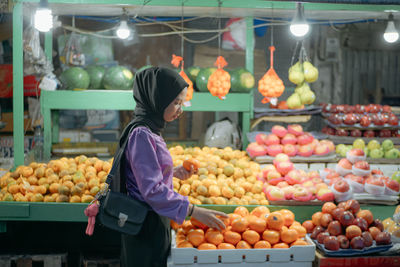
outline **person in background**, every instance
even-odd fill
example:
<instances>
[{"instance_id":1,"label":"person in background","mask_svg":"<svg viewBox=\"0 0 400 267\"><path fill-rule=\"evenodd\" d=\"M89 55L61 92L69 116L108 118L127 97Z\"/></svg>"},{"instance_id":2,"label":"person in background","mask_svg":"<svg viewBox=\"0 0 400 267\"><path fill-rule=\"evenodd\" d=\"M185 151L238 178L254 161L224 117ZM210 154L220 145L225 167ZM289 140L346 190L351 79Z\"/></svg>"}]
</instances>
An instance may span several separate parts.
<instances>
[{"instance_id":1,"label":"person in background","mask_svg":"<svg viewBox=\"0 0 400 267\"><path fill-rule=\"evenodd\" d=\"M228 217L225 213L194 206L190 204L187 197L174 192L171 178L188 179L195 171L187 171L183 166L173 167L173 161L165 142L160 134L167 122L171 122L179 117L182 113L182 106L185 100L188 85L176 71L160 67L151 67L136 74L133 93L136 106L134 111L135 117L131 123L133 129L126 138L129 138L122 161L122 169L126 178L126 187L128 195L137 200L147 203L150 208L141 230L138 235L122 235L121 246L121 266L129 267L136 266L144 267L149 266L166 266L171 243L170 228L170 219L181 224L187 216L191 216L210 227L220 229L226 228L224 224L218 217Z\"/></svg>"}]
</instances>

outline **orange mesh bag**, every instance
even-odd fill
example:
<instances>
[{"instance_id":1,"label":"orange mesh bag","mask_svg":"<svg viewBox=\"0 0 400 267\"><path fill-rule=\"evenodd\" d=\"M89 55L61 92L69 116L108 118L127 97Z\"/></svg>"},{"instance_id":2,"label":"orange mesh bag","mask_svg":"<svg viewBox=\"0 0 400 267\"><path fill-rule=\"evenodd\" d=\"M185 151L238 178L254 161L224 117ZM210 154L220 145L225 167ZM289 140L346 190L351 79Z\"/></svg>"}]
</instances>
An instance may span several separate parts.
<instances>
[{"instance_id":1,"label":"orange mesh bag","mask_svg":"<svg viewBox=\"0 0 400 267\"><path fill-rule=\"evenodd\" d=\"M180 76L184 79L189 86L188 87L187 93L185 101L188 102L192 99L193 95L193 84L184 71L184 63L183 58L174 54L173 54L171 62L171 64L178 68L181 63L181 71L179 72Z\"/></svg>"},{"instance_id":2,"label":"orange mesh bag","mask_svg":"<svg viewBox=\"0 0 400 267\"><path fill-rule=\"evenodd\" d=\"M225 99L225 95L228 94L229 90L230 90L231 84L230 80L231 78L229 73L223 69L228 64L225 59L221 56L219 56L214 64L217 68L217 70L212 74L210 76L208 80L207 87L211 94L221 99L221 100Z\"/></svg>"},{"instance_id":3,"label":"orange mesh bag","mask_svg":"<svg viewBox=\"0 0 400 267\"><path fill-rule=\"evenodd\" d=\"M273 67L273 52L275 51L275 47L274 46L270 46L269 48L270 52L270 68L259 81L258 85L258 89L260 93L264 96L264 98L261 102L265 104L271 101L271 103L276 104L277 102L277 98L282 95L283 92L285 88L283 82L276 73Z\"/></svg>"}]
</instances>

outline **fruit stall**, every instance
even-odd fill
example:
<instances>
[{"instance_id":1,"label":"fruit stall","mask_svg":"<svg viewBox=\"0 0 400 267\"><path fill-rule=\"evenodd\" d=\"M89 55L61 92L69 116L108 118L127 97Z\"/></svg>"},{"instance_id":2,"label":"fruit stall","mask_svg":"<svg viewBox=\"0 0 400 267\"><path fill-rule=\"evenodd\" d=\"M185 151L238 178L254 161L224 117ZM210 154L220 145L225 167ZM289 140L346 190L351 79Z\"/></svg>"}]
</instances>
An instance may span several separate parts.
<instances>
[{"instance_id":1,"label":"fruit stall","mask_svg":"<svg viewBox=\"0 0 400 267\"><path fill-rule=\"evenodd\" d=\"M350 263L355 266L370 266L374 263L399 266L400 216L399 195L400 191L399 112L396 107L375 104L355 105L323 103L319 106L312 105L316 97L315 86L320 74L301 44L297 58L293 57L287 75L293 89L285 101L277 101L286 88L274 68L274 45L266 53L269 63L260 79L254 83L255 54L254 19L271 9L287 14L299 7L295 2L281 1L236 0L226 1L167 1L163 0L133 1L49 0L49 4L55 15L71 15L83 9L94 9L89 14L93 16L119 12L125 6L134 6L154 12L154 16L169 17L180 16L184 6L190 16L200 16L208 12L216 17L233 17L240 13L246 27L245 42L245 59L241 68L231 73L229 86L223 95L210 77L217 68L196 69L207 80L197 81L198 91L192 92L190 104L184 107L184 111L228 112L237 113L242 135L242 148L174 145L169 147L174 166L182 165L186 161L194 159L198 164L196 173L186 180L173 179L174 191L188 198L191 204L228 213L229 219L223 220L227 230L221 231L210 228L193 218L187 218L181 226L171 220L172 245L168 266L302 266L342 266ZM14 168L0 173L0 239L4 240L0 245L0 264L22 263L30 255L50 254L48 261L58 261L53 266L88 264L91 254L104 254L96 262L112 265L117 260L121 238L107 228L96 224L94 236L84 235L88 218L83 212L105 186L105 182L112 165L112 158L96 157L84 155L55 157L52 153L53 146L58 143L60 130L59 110L134 110L135 104L131 90L134 74L120 66L107 68L104 75L112 72L129 74L131 82L126 84L118 83L111 73L108 81L92 85L95 81L88 77L85 85L71 82L76 75L89 75L73 67L68 68L58 77L64 88L55 90L40 90L40 111L43 117L43 161L26 162L24 147L24 53L23 18L29 8L36 9L38 0L22 0L13 2L13 114ZM311 11L358 11L383 12L390 9L400 11L399 6L391 3L369 5L326 3L311 1L304 6ZM44 33L44 56L51 61L53 57L53 34L51 30ZM315 119L320 114L323 126L319 132L307 132L300 123ZM257 88L262 96L263 114L255 118L255 92ZM172 64L181 68L181 75L196 84L189 71L183 72L183 65L174 54ZM266 131L251 131L256 125L268 120L276 123ZM246 75L252 79L251 88L239 89L245 82L235 80ZM215 64L221 71L224 59L219 56ZM87 68L86 73L98 71ZM28 262L35 261L32 255Z\"/></svg>"}]
</instances>

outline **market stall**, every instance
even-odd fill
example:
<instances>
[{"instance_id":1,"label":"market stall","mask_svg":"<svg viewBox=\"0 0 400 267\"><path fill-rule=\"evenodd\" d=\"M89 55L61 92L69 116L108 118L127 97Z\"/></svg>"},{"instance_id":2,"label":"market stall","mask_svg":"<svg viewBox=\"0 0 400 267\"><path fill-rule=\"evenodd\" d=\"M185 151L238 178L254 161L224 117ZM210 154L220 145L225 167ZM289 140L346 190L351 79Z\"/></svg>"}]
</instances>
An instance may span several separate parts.
<instances>
[{"instance_id":1,"label":"market stall","mask_svg":"<svg viewBox=\"0 0 400 267\"><path fill-rule=\"evenodd\" d=\"M272 56L278 43L272 41L266 56L269 68L263 69L261 75L255 74L255 63L262 60L255 57L254 18L265 17L266 12L280 20L286 20L301 9L301 5L285 1L213 1L166 1L162 0L142 1L82 1L50 0L48 4L55 16L114 16L129 15L135 18L140 14L157 17L180 17L183 31L183 13L190 18L207 14L211 17L243 17L245 26L244 59L240 69L228 70L232 76L235 70L240 82L230 79L229 93L222 94L210 85L209 79L215 70L210 67L198 68L206 78L201 83L187 71L188 79L201 89L193 94L184 111L201 111L238 113L238 124L242 133L241 148L173 145L169 148L175 166L182 165L187 159L196 159L199 163L198 170L187 182L173 178L174 191L188 198L191 204L227 213L230 217L225 223L231 235L207 227L190 219L179 225L173 224L173 239L169 266L219 266L230 264L241 266L260 266L279 264L283 266L325 266L335 262L347 263L351 261L368 265L366 255L377 261L396 266L400 258L389 253L397 250L396 243L400 239L398 202L400 176L398 168L400 162L398 114L395 107L376 105L359 105L360 112L349 105L334 104L313 105L320 84L315 83L322 75L308 54L302 41L297 42L286 81ZM37 1L21 0L13 4L13 116L14 168L0 174L0 236L4 234L6 242L1 247L8 255L0 255L0 265L20 260L11 255L52 253L52 258L38 259L43 262L51 261L58 266L68 258L69 264L88 264L85 253L103 253L110 247L113 252L119 252L119 240L105 227L97 226L93 237L83 236L87 220L84 211L104 187L113 159L82 155L58 157L54 156L53 146L59 143L59 110L133 110L135 105L130 88L110 83L94 87L72 84L67 72L73 68L83 69L84 64L66 67L59 76L63 87L56 90L40 90L40 110L43 117L43 149L42 162L26 161L24 150L24 43L24 16L37 8ZM400 11L400 7L391 1L362 5L358 3L312 1L304 4L304 9L312 13L316 21L329 13L340 17L344 11L343 22L352 13L361 15L364 11L383 19L387 10ZM53 34L51 30L44 34L44 54L51 63L53 57ZM307 132L300 124L315 120L319 115L323 116L326 128L319 127L317 132ZM39 232L27 237L28 243L18 248L21 239L33 229ZM252 88L244 88L248 80L241 81L241 77L252 77ZM274 126L263 132L263 122L273 122ZM58 231L61 232L54 248L50 245ZM65 26L63 30L76 30L74 17L73 26ZM263 104L257 109L254 102L260 97ZM119 70L130 75L130 83L135 75L128 70ZM121 65L104 66L106 72ZM52 78L46 75L47 83L51 87ZM218 35L229 30L218 28ZM288 99L282 101L284 90ZM217 55L221 55L219 41ZM78 77L79 70L71 77Z\"/></svg>"}]
</instances>

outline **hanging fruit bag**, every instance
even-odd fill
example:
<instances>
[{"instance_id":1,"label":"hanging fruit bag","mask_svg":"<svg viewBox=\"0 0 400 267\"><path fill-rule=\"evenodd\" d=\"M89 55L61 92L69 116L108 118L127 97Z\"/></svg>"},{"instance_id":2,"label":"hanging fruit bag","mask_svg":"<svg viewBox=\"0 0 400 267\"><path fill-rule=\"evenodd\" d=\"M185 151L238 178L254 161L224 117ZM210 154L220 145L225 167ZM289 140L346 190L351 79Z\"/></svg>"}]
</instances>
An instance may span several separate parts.
<instances>
[{"instance_id":1,"label":"hanging fruit bag","mask_svg":"<svg viewBox=\"0 0 400 267\"><path fill-rule=\"evenodd\" d=\"M190 106L190 100L192 99L193 95L193 83L188 77L184 71L184 63L183 58L174 54L173 54L171 62L171 64L178 68L180 64L181 66L181 70L179 73L181 77L185 80L188 85L189 85L187 89L187 93L185 101L185 106Z\"/></svg>"},{"instance_id":2,"label":"hanging fruit bag","mask_svg":"<svg viewBox=\"0 0 400 267\"><path fill-rule=\"evenodd\" d=\"M224 100L226 95L229 91L231 86L230 78L231 80L231 78L229 73L223 69L228 64L225 59L221 56L219 56L214 64L217 68L217 70L213 72L210 76L208 80L207 87L211 94L221 99L222 100Z\"/></svg>"},{"instance_id":3,"label":"hanging fruit bag","mask_svg":"<svg viewBox=\"0 0 400 267\"><path fill-rule=\"evenodd\" d=\"M275 51L275 47L274 46L270 46L269 48L270 52L270 68L259 81L258 88L259 91L264 97L261 102L265 104L270 102L275 105L277 102L277 98L282 95L283 91L284 91L285 87L282 80L279 77L275 71L273 67L273 52Z\"/></svg>"}]
</instances>

